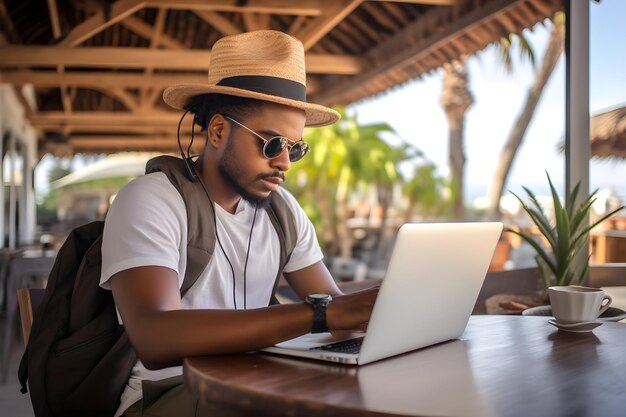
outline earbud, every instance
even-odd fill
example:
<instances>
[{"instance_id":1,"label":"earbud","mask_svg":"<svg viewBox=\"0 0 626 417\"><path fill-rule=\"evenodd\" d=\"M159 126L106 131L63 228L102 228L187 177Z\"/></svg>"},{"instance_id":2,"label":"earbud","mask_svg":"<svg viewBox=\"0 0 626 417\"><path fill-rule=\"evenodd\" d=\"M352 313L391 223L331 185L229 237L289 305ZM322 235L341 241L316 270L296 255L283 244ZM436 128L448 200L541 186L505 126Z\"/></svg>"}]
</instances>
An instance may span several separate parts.
<instances>
[{"instance_id":1,"label":"earbud","mask_svg":"<svg viewBox=\"0 0 626 417\"><path fill-rule=\"evenodd\" d=\"M189 178L192 182L197 182L199 179L195 170L193 166L191 158L186 157L184 153L182 151L181 153L181 157L183 161L187 174Z\"/></svg>"},{"instance_id":2,"label":"earbud","mask_svg":"<svg viewBox=\"0 0 626 417\"><path fill-rule=\"evenodd\" d=\"M181 152L181 158L185 167L185 169L189 178L192 182L197 182L199 179L197 175L193 166L193 162L190 155L191 146L193 145L196 118L197 116L195 114L192 120L191 133L191 140L189 145L187 149L187 154L186 156L181 144L180 135L180 131L181 125L186 115L191 111L193 111L193 108L189 107L183 114L178 124L177 133L177 139L179 148Z\"/></svg>"}]
</instances>

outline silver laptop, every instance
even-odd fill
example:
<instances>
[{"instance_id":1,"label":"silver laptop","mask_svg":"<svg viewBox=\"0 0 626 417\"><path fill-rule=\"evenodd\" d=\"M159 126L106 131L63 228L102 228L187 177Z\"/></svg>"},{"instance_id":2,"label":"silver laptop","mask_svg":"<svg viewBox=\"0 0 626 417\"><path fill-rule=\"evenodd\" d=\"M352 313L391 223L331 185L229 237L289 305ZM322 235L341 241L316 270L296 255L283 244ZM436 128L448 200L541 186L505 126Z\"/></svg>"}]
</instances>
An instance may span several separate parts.
<instances>
[{"instance_id":1,"label":"silver laptop","mask_svg":"<svg viewBox=\"0 0 626 417\"><path fill-rule=\"evenodd\" d=\"M359 338L339 341L327 333L305 335L262 350L266 352L344 363L361 365L456 338L461 336L467 324L485 277L503 227L501 222L482 222L478 223L433 223L405 224L399 229L390 262L371 316L366 334Z\"/></svg>"}]
</instances>

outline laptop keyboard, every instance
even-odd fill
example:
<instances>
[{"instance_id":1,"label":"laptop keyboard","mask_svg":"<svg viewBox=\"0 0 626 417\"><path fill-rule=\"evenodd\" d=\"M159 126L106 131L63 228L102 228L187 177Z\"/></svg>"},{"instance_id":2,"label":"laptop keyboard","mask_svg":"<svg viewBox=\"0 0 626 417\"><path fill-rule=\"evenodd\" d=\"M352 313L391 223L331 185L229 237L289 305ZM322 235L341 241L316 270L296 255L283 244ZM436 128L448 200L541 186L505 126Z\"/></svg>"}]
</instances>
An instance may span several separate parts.
<instances>
[{"instance_id":1,"label":"laptop keyboard","mask_svg":"<svg viewBox=\"0 0 626 417\"><path fill-rule=\"evenodd\" d=\"M343 353L354 354L359 353L364 337L354 339L346 340L309 349L314 350L329 351Z\"/></svg>"}]
</instances>

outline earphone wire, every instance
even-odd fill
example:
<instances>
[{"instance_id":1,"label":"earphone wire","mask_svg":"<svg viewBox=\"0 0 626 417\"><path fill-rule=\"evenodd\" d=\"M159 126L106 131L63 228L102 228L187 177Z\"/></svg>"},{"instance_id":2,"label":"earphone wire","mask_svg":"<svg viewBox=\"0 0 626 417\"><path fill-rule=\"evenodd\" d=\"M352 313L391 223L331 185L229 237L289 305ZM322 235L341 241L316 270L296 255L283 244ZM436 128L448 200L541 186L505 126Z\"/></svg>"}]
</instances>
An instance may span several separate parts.
<instances>
[{"instance_id":1,"label":"earphone wire","mask_svg":"<svg viewBox=\"0 0 626 417\"><path fill-rule=\"evenodd\" d=\"M195 125L196 119L197 121L197 116L195 113L194 116L192 120L191 129L191 139L189 144L187 148L187 158L190 159L191 157L190 153L192 145L194 141Z\"/></svg>"},{"instance_id":2,"label":"earphone wire","mask_svg":"<svg viewBox=\"0 0 626 417\"><path fill-rule=\"evenodd\" d=\"M202 178L196 174L196 177L209 201L213 214L214 227L218 244L225 257L230 268L233 280L233 293L232 291L234 309L237 310L236 293L236 279L233 265L228 256L223 246L219 236L217 225L217 213L215 208L215 204L206 187ZM191 109L190 107L183 114L179 122L177 130L177 139L182 158L188 161L188 166L195 171L191 160L190 151L194 138L194 134L196 117L195 114L192 121L191 140L187 150L187 155L185 155L180 138L180 128L184 119ZM247 278L246 274L252 234L256 218L257 210L255 207L255 211L249 237L248 246L244 268L244 309L247 309L247 291L246 287Z\"/></svg>"},{"instance_id":3,"label":"earphone wire","mask_svg":"<svg viewBox=\"0 0 626 417\"><path fill-rule=\"evenodd\" d=\"M244 266L244 271L243 275L244 279L244 310L248 309L247 308L247 268L249 255L250 251L252 236L253 231L255 223L258 207L255 208L253 219L251 227L248 241L248 245L246 255Z\"/></svg>"},{"instance_id":4,"label":"earphone wire","mask_svg":"<svg viewBox=\"0 0 626 417\"><path fill-rule=\"evenodd\" d=\"M184 159L188 159L188 155L186 158L181 142L180 135L180 130L182 123L184 119L191 109L192 108L188 108L183 114L180 120L179 121L177 129L177 142L181 153L181 157ZM193 134L193 128L192 130L192 136Z\"/></svg>"}]
</instances>

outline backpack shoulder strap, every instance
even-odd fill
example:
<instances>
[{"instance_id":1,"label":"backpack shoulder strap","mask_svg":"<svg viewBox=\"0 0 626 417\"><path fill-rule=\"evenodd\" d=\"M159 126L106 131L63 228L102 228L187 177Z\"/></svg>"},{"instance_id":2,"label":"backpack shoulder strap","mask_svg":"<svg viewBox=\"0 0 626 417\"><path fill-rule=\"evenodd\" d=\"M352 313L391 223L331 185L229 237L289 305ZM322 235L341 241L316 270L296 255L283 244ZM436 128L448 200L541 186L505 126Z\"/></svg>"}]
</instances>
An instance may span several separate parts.
<instances>
[{"instance_id":1,"label":"backpack shoulder strap","mask_svg":"<svg viewBox=\"0 0 626 417\"><path fill-rule=\"evenodd\" d=\"M154 172L163 172L181 195L186 206L188 227L187 234L187 262L186 271L181 290L181 294L185 294L190 287L194 284L209 262L214 251L216 242L215 223L215 215L213 206L208 203L206 195L200 183L189 181L185 168L181 159L176 157L164 155L153 158L146 163L146 174Z\"/></svg>"},{"instance_id":2,"label":"backpack shoulder strap","mask_svg":"<svg viewBox=\"0 0 626 417\"><path fill-rule=\"evenodd\" d=\"M271 304L278 304L275 294L285 266L289 260L297 242L297 231L293 214L286 201L280 193L276 192L272 194L270 205L267 209L269 217L277 232L281 246L279 270L274 282L272 293Z\"/></svg>"},{"instance_id":3,"label":"backpack shoulder strap","mask_svg":"<svg viewBox=\"0 0 626 417\"><path fill-rule=\"evenodd\" d=\"M170 156L160 156L149 160L146 166L146 174L154 172L163 172L181 195L186 207L188 223L188 232L187 265L181 293L184 294L196 281L209 262L215 248L216 241L215 218L214 207L208 203L206 194L200 182L192 182L189 178L181 158ZM273 193L267 212L270 219L277 232L281 246L280 253L279 270L275 280L272 296L274 302L273 295L277 287L285 265L289 260L297 241L297 232L293 214L284 198L278 193Z\"/></svg>"}]
</instances>

